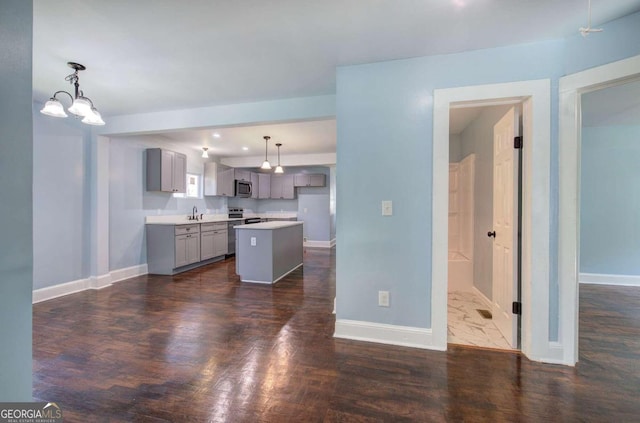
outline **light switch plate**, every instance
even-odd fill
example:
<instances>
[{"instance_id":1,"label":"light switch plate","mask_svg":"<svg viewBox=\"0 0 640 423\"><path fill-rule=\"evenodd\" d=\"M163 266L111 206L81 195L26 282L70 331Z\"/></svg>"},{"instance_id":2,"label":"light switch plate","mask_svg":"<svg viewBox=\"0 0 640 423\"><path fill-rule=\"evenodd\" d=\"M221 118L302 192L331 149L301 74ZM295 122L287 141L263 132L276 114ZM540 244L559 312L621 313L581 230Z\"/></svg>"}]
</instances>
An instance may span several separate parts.
<instances>
[{"instance_id":1,"label":"light switch plate","mask_svg":"<svg viewBox=\"0 0 640 423\"><path fill-rule=\"evenodd\" d=\"M257 244L256 237L251 237L250 240L251 246L256 246Z\"/></svg>"},{"instance_id":2,"label":"light switch plate","mask_svg":"<svg viewBox=\"0 0 640 423\"><path fill-rule=\"evenodd\" d=\"M389 307L389 300L390 294L389 296L389 291L379 291L378 294L379 294L378 299L378 305L382 307Z\"/></svg>"},{"instance_id":3,"label":"light switch plate","mask_svg":"<svg viewBox=\"0 0 640 423\"><path fill-rule=\"evenodd\" d=\"M385 216L392 216L393 212L393 208L392 201L388 200L383 200L382 203L382 215Z\"/></svg>"}]
</instances>

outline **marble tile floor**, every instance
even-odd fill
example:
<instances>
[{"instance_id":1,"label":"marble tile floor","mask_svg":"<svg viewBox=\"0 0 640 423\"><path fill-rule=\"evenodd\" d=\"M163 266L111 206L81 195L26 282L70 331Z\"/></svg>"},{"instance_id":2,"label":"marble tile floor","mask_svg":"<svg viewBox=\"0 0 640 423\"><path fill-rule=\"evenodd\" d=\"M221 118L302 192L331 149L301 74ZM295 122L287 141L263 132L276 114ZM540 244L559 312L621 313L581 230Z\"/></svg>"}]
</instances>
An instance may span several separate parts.
<instances>
[{"instance_id":1,"label":"marble tile floor","mask_svg":"<svg viewBox=\"0 0 640 423\"><path fill-rule=\"evenodd\" d=\"M491 319L484 319L476 309L483 309L491 311L488 305L478 295L473 292L467 292L455 291L448 293L448 343L454 344L469 345L487 348L502 349L511 350L512 349L497 328Z\"/></svg>"}]
</instances>

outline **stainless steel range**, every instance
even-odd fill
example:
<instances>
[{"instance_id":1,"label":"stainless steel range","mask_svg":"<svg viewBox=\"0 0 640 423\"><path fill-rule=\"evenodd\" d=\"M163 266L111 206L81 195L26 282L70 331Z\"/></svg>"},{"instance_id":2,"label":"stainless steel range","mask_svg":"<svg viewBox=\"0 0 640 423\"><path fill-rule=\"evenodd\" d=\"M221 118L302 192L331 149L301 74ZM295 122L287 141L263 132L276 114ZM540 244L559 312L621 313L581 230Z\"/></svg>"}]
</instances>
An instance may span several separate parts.
<instances>
[{"instance_id":1,"label":"stainless steel range","mask_svg":"<svg viewBox=\"0 0 640 423\"><path fill-rule=\"evenodd\" d=\"M242 218L243 216L244 209L239 207L237 208L229 208L228 211L228 218Z\"/></svg>"},{"instance_id":2,"label":"stainless steel range","mask_svg":"<svg viewBox=\"0 0 640 423\"><path fill-rule=\"evenodd\" d=\"M242 220L244 211L243 208L228 208L228 219L238 219L240 220L228 221L228 245L227 256L235 255L236 247L236 232L233 226L244 224L244 220Z\"/></svg>"}]
</instances>

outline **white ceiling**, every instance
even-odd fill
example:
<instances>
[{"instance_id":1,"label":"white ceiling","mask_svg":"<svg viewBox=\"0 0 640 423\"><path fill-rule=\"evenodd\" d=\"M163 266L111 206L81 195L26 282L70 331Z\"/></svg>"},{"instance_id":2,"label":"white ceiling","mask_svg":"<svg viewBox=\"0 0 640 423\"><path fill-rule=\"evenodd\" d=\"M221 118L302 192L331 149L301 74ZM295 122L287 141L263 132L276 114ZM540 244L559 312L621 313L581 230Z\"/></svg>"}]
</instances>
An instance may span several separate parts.
<instances>
[{"instance_id":1,"label":"white ceiling","mask_svg":"<svg viewBox=\"0 0 640 423\"><path fill-rule=\"evenodd\" d=\"M206 130L199 129L195 130L171 132L160 134L174 142L187 143L197 148L208 147L208 152L221 157L252 156L260 156L265 154L265 141L262 137L266 135L272 137L269 141L269 157L274 157L276 150L275 143L281 143L281 155L300 154L332 153L336 151L336 123L335 119L328 120L239 127L221 128ZM214 137L213 133L217 133L220 137ZM248 150L242 148L247 146Z\"/></svg>"},{"instance_id":2,"label":"white ceiling","mask_svg":"<svg viewBox=\"0 0 640 423\"><path fill-rule=\"evenodd\" d=\"M54 91L68 88L63 78L71 72L65 62L74 61L87 65L87 71L81 73L81 88L106 118L116 115L335 93L335 69L339 66L462 51L558 38L577 33L577 28L587 24L586 0L332 0L312 1L290 0L187 0L34 0L33 80L34 100L44 103ZM640 0L593 0L594 25L640 10ZM296 133L282 133L282 141L319 137L324 133L296 137ZM171 136L185 138L203 136L189 133ZM250 135L240 135L234 130L234 137L247 139Z\"/></svg>"}]
</instances>

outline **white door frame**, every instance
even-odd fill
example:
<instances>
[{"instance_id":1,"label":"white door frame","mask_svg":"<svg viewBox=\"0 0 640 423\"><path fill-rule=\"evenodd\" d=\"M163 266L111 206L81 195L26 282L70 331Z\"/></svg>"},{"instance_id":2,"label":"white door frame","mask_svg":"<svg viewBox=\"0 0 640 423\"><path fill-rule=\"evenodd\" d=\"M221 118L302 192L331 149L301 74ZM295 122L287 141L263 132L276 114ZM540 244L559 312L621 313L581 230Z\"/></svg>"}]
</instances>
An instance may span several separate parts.
<instances>
[{"instance_id":1,"label":"white door frame","mask_svg":"<svg viewBox=\"0 0 640 423\"><path fill-rule=\"evenodd\" d=\"M490 100L513 99L532 99L532 138L524 140L523 168L522 241L522 353L533 360L557 362L557 352L549 342L549 253L550 223L550 171L551 83L549 79L434 90L434 120L432 168L433 172L432 203L432 305L432 340L434 348L445 350L447 346L448 215L449 120L449 111L452 103L483 102L489 104Z\"/></svg>"},{"instance_id":2,"label":"white door frame","mask_svg":"<svg viewBox=\"0 0 640 423\"><path fill-rule=\"evenodd\" d=\"M637 78L640 73L640 55L566 76L560 79L559 150L559 239L558 256L559 305L559 342L563 345L564 353L562 359L563 364L574 365L578 360L578 284L579 262L579 194L581 131L581 94L621 83Z\"/></svg>"}]
</instances>

